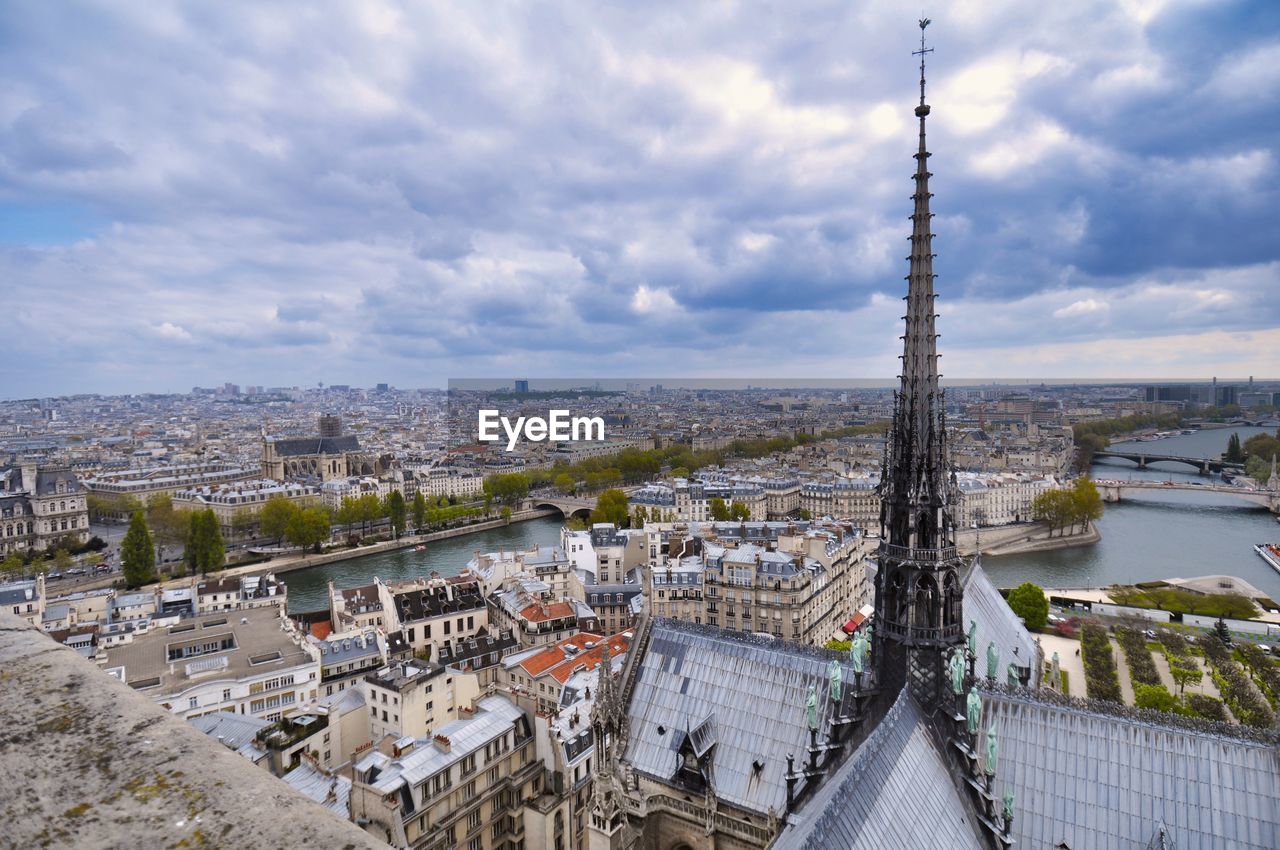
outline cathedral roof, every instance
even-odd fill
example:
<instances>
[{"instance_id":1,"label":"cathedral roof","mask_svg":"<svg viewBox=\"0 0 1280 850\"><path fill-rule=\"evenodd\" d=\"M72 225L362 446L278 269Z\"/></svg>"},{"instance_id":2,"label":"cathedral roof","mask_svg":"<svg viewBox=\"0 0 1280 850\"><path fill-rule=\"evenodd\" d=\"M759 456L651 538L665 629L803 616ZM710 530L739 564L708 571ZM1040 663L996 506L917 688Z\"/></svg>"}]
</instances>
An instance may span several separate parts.
<instances>
[{"instance_id":1,"label":"cathedral roof","mask_svg":"<svg viewBox=\"0 0 1280 850\"><path fill-rule=\"evenodd\" d=\"M688 734L696 751L711 751L712 785L719 800L753 812L781 814L786 808L786 757L789 752L802 759L809 741L805 706L808 686L814 685L820 695L828 685L827 667L836 653L812 647L671 620L653 620L649 643L639 669L628 707L629 731L625 760L640 772L667 783L676 772L677 755ZM820 728L825 728L832 702L820 698ZM853 682L852 667L843 666L844 681Z\"/></svg>"},{"instance_id":2,"label":"cathedral roof","mask_svg":"<svg viewBox=\"0 0 1280 850\"><path fill-rule=\"evenodd\" d=\"M1166 845L1180 849L1230 847L1245 850L1280 847L1280 751L1270 744L1126 716L1101 713L1080 705L1058 704L1025 694L997 695L984 699L984 723L994 722L1000 741L997 787L1012 787L1016 795L1015 846L1113 850L1145 847L1163 827Z\"/></svg>"},{"instance_id":3,"label":"cathedral roof","mask_svg":"<svg viewBox=\"0 0 1280 850\"><path fill-rule=\"evenodd\" d=\"M966 634L971 621L977 621L976 668L978 675L985 675L987 644L994 642L999 653L998 680L1004 681L1005 669L1011 661L1021 667L1034 666L1036 647L1033 637L1026 629L1020 617L1014 613L998 590L991 582L979 563L975 561L964 580L963 593L963 624Z\"/></svg>"},{"instance_id":4,"label":"cathedral roof","mask_svg":"<svg viewBox=\"0 0 1280 850\"><path fill-rule=\"evenodd\" d=\"M321 455L337 455L361 450L358 439L354 434L338 437L315 437L280 439L274 440L273 445L276 455L282 457Z\"/></svg>"},{"instance_id":5,"label":"cathedral roof","mask_svg":"<svg viewBox=\"0 0 1280 850\"><path fill-rule=\"evenodd\" d=\"M772 846L776 850L867 850L892 847L979 850L989 846L980 835L969 804L959 793L946 759L909 690L903 689L891 709L868 737L834 775L826 779L816 795L801 806Z\"/></svg>"}]
</instances>

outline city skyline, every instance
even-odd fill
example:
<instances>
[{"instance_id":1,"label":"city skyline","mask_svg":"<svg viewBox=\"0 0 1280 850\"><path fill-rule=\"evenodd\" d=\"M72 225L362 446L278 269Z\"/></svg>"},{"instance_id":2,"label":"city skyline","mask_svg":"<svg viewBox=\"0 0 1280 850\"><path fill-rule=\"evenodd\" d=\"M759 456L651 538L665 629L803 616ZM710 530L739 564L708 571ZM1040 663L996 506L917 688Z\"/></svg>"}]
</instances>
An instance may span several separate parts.
<instances>
[{"instance_id":1,"label":"city skyline","mask_svg":"<svg viewBox=\"0 0 1280 850\"><path fill-rule=\"evenodd\" d=\"M0 112L0 259L18 350L0 365L7 398L177 390L218 383L442 386L450 375L701 374L764 381L770 376L895 375L910 189L899 158L912 137L910 59L898 49L915 24L894 11L812 5L780 18L752 8L686 13L456 10L401 12L370 6L284 21L255 10L57 12L33 8L2 23L10 66ZM1098 381L1265 377L1280 346L1274 180L1280 47L1277 11L1261 4L1098 4L1049 12L996 3L960 7L934 17L942 48L930 62L937 251L943 255L944 372L1016 381L1099 375Z\"/></svg>"}]
</instances>

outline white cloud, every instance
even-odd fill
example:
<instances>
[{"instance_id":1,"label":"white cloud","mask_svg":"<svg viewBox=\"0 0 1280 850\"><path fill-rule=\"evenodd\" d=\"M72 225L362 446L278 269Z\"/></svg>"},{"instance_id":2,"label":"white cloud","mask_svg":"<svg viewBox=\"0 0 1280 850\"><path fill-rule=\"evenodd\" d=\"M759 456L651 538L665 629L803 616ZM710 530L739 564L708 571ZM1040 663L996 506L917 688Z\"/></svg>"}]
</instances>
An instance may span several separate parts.
<instances>
[{"instance_id":1,"label":"white cloud","mask_svg":"<svg viewBox=\"0 0 1280 850\"><path fill-rule=\"evenodd\" d=\"M631 300L631 311L643 315L657 314L659 315L666 314L678 309L678 305L668 289L660 288L651 288L645 285L640 285L635 291Z\"/></svg>"},{"instance_id":2,"label":"white cloud","mask_svg":"<svg viewBox=\"0 0 1280 850\"><path fill-rule=\"evenodd\" d=\"M1052 314L1056 319L1086 316L1094 316L1107 313L1110 308L1108 302L1090 298L1073 302L1067 306L1054 310Z\"/></svg>"}]
</instances>

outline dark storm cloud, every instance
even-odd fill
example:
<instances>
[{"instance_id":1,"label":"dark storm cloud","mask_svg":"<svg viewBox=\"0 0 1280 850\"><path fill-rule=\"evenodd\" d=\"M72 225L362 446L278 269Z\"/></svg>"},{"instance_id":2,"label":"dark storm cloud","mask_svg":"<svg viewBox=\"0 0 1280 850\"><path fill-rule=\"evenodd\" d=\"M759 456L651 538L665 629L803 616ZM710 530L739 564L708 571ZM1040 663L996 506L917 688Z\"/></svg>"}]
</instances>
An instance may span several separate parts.
<instances>
[{"instance_id":1,"label":"dark storm cloud","mask_svg":"<svg viewBox=\"0 0 1280 850\"><path fill-rule=\"evenodd\" d=\"M441 382L453 373L892 375L912 185L915 21L888 4L647 4L640 6L342 3L304 7L25 4L0 22L0 210L44 210L0 239L0 277L14 328L49 339L43 352L0 365L5 395L185 387L193 383ZM1280 346L1276 148L1280 119L1280 13L1270 3L1086 2L1051 8L994 0L952 4L934 17L930 136L942 325L952 373L1001 374L1165 374L1164 363L1142 364L1140 352L1174 352L1204 373L1267 371L1239 354ZM49 221L48 210L75 210L75 224ZM140 386L142 362L163 386Z\"/></svg>"}]
</instances>

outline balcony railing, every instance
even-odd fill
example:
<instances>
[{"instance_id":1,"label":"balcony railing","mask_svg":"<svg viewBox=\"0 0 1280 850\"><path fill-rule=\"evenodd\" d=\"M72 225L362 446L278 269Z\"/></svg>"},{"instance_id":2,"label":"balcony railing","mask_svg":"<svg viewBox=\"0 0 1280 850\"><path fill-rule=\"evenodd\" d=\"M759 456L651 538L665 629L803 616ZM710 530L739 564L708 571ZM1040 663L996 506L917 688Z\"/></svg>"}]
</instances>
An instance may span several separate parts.
<instances>
[{"instance_id":1,"label":"balcony railing","mask_svg":"<svg viewBox=\"0 0 1280 850\"><path fill-rule=\"evenodd\" d=\"M905 637L909 640L925 642L934 641L946 641L962 635L963 630L960 624L955 624L938 628L922 627L914 627L885 620L876 622L877 627L885 633Z\"/></svg>"},{"instance_id":2,"label":"balcony railing","mask_svg":"<svg viewBox=\"0 0 1280 850\"><path fill-rule=\"evenodd\" d=\"M933 549L904 547L882 542L879 551L881 555L897 560L923 562L938 562L952 560L958 557L956 547L952 546Z\"/></svg>"}]
</instances>

